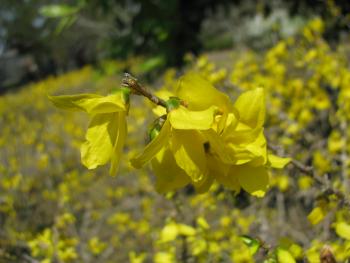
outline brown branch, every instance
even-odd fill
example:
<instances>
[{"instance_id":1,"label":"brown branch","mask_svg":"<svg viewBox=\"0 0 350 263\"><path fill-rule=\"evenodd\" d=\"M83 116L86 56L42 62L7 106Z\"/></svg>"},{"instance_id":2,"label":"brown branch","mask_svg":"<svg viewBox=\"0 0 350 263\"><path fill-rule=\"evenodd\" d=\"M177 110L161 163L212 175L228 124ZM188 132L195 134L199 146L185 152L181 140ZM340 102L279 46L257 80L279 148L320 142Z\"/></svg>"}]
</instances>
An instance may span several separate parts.
<instances>
[{"instance_id":1,"label":"brown branch","mask_svg":"<svg viewBox=\"0 0 350 263\"><path fill-rule=\"evenodd\" d=\"M350 207L350 201L343 192L342 192L337 189L336 189L330 185L328 180L316 174L313 167L311 166L306 166L299 162L299 161L292 159L291 164L296 168L303 173L312 177L317 183L325 188L323 192L324 195L334 195L340 200L340 204Z\"/></svg>"},{"instance_id":2,"label":"brown branch","mask_svg":"<svg viewBox=\"0 0 350 263\"><path fill-rule=\"evenodd\" d=\"M291 164L301 172L313 178L317 183L325 188L323 192L323 195L335 195L340 201L340 205L344 205L348 207L350 207L350 201L345 194L337 189L336 189L330 185L329 180L317 174L312 166L307 166L300 162L292 158L291 163ZM268 144L268 148L274 151L277 151L277 147L269 145Z\"/></svg>"},{"instance_id":3,"label":"brown branch","mask_svg":"<svg viewBox=\"0 0 350 263\"><path fill-rule=\"evenodd\" d=\"M128 73L124 73L124 77L122 80L122 85L126 87L128 87L137 95L141 95L147 98L152 102L155 104L163 107L166 108L166 102L162 99L153 94L139 83L137 79L132 76L132 75Z\"/></svg>"}]
</instances>

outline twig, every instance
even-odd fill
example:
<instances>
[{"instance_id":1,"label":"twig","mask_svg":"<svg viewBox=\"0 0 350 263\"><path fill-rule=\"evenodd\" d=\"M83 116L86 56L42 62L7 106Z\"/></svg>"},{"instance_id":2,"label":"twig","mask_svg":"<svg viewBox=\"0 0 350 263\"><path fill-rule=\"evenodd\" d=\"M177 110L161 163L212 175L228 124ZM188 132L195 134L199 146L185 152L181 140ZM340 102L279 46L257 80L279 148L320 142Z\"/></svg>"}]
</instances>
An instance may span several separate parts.
<instances>
[{"instance_id":1,"label":"twig","mask_svg":"<svg viewBox=\"0 0 350 263\"><path fill-rule=\"evenodd\" d=\"M314 171L313 172L313 167L311 166L306 166L300 162L294 159L292 159L291 163L302 172L309 175L313 175Z\"/></svg>"},{"instance_id":2,"label":"twig","mask_svg":"<svg viewBox=\"0 0 350 263\"><path fill-rule=\"evenodd\" d=\"M331 186L327 180L320 176L315 173L314 169L310 166L306 166L299 162L299 161L292 159L291 164L292 164L299 170L305 174L309 175L310 176L318 183L324 187L325 187L325 189L322 194L329 195L334 195L340 200L340 204L350 207L350 201L346 196L345 194Z\"/></svg>"},{"instance_id":3,"label":"twig","mask_svg":"<svg viewBox=\"0 0 350 263\"><path fill-rule=\"evenodd\" d=\"M151 92L141 85L139 83L136 78L134 78L131 74L127 73L124 73L124 77L122 80L122 85L126 87L129 87L135 94L140 95L141 95L147 98L152 102L157 105L161 106L165 108L167 107L166 102L162 99L151 93Z\"/></svg>"}]
</instances>

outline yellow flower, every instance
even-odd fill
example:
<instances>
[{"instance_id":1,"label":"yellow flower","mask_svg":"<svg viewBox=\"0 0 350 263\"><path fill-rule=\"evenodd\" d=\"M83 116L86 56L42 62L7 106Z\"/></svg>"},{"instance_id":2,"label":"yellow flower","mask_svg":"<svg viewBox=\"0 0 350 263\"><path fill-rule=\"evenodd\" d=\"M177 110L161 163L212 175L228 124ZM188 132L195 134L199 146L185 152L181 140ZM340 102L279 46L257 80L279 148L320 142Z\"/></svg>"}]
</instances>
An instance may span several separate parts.
<instances>
[{"instance_id":1,"label":"yellow flower","mask_svg":"<svg viewBox=\"0 0 350 263\"><path fill-rule=\"evenodd\" d=\"M137 168L141 167L152 160L152 166L157 177L157 182L156 187L159 192L164 192L177 189L191 182L199 189L206 182L208 175L205 152L203 145L204 141L200 131L209 129L214 122L214 118L217 108L214 106L202 111L191 111L179 104L178 108L174 108L169 112L165 121L158 135L149 143L141 154L131 160L132 165Z\"/></svg>"},{"instance_id":2,"label":"yellow flower","mask_svg":"<svg viewBox=\"0 0 350 263\"><path fill-rule=\"evenodd\" d=\"M125 141L127 129L126 118L128 107L128 92L125 90L121 90L113 94L106 96L102 96L94 94L65 95L61 96L49 96L49 99L53 102L56 107L73 111L84 111L92 117L85 136L86 140L81 147L81 162L89 169L93 169L100 165L103 165L110 161L111 163L110 172L111 176L116 174Z\"/></svg>"},{"instance_id":3,"label":"yellow flower","mask_svg":"<svg viewBox=\"0 0 350 263\"><path fill-rule=\"evenodd\" d=\"M210 171L218 182L239 193L241 187L246 191L255 196L260 197L264 196L269 184L269 176L267 170L267 166L278 168L284 167L290 160L287 158L281 158L267 153L267 146L265 137L263 131L263 126L265 119L265 109L264 92L262 88L259 88L245 92L239 96L232 108L233 109L228 115L226 125L221 133L211 130L206 132L205 134L209 140L210 148L208 160L210 165Z\"/></svg>"},{"instance_id":4,"label":"yellow flower","mask_svg":"<svg viewBox=\"0 0 350 263\"><path fill-rule=\"evenodd\" d=\"M265 119L265 111L264 90L260 88L245 92L237 99L235 103L231 104L228 96L214 88L211 84L196 73L189 73L180 79L180 83L176 93L186 106L178 105L169 109L165 122L156 138L147 146L142 154L131 160L133 166L139 168L150 160L157 179L156 187L158 191L163 192L177 189L189 183L193 184L198 192L203 192L208 190L214 180L237 192L242 188L251 194L260 197L264 195L268 187L269 177L266 167L282 168L289 160L272 155L268 155L266 141L263 131L263 126Z\"/></svg>"}]
</instances>

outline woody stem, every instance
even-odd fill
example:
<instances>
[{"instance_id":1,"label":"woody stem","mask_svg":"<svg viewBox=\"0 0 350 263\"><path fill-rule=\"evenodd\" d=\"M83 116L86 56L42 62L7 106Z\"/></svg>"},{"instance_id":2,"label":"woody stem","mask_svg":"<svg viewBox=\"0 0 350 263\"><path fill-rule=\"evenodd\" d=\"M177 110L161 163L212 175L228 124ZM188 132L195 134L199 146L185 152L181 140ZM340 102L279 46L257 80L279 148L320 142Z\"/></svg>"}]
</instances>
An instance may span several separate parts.
<instances>
[{"instance_id":1,"label":"woody stem","mask_svg":"<svg viewBox=\"0 0 350 263\"><path fill-rule=\"evenodd\" d=\"M138 82L136 78L134 78L131 74L127 73L124 73L124 77L122 80L122 85L128 87L137 95L141 95L147 98L153 103L155 104L163 107L166 108L166 102L162 99L153 94L147 89Z\"/></svg>"}]
</instances>

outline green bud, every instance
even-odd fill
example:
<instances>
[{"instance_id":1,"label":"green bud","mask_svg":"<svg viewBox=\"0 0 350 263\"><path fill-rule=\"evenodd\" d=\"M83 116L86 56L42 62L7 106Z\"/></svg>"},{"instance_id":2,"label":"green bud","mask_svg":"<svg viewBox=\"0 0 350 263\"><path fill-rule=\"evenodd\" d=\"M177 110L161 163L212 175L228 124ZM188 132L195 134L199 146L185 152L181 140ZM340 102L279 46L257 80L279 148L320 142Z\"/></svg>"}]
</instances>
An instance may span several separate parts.
<instances>
[{"instance_id":1,"label":"green bud","mask_svg":"<svg viewBox=\"0 0 350 263\"><path fill-rule=\"evenodd\" d=\"M181 104L181 100L179 98L175 97L170 97L169 100L166 101L166 106L167 112L169 112L174 109L178 108Z\"/></svg>"},{"instance_id":2,"label":"green bud","mask_svg":"<svg viewBox=\"0 0 350 263\"><path fill-rule=\"evenodd\" d=\"M240 235L241 240L248 246L251 254L254 255L256 254L261 246L261 242L260 241L256 239L246 235L242 235L241 237Z\"/></svg>"},{"instance_id":3,"label":"green bud","mask_svg":"<svg viewBox=\"0 0 350 263\"><path fill-rule=\"evenodd\" d=\"M166 115L163 115L155 120L152 125L148 133L150 141L151 141L158 136L159 133L166 119Z\"/></svg>"}]
</instances>

